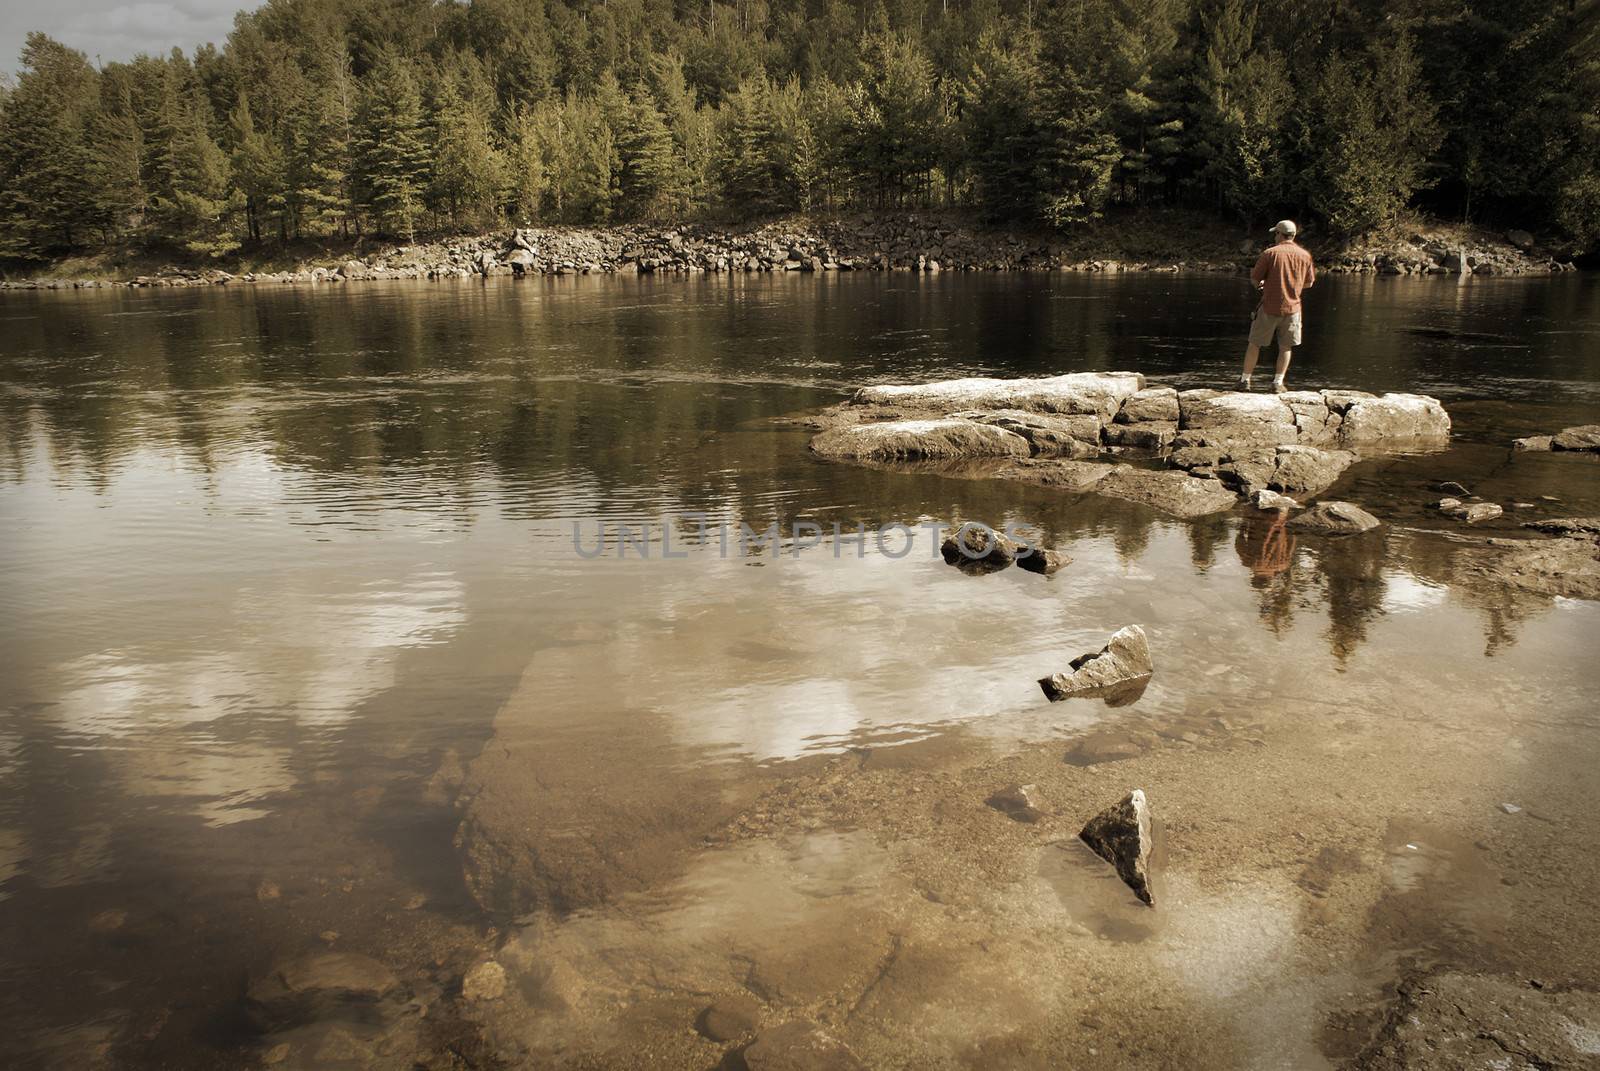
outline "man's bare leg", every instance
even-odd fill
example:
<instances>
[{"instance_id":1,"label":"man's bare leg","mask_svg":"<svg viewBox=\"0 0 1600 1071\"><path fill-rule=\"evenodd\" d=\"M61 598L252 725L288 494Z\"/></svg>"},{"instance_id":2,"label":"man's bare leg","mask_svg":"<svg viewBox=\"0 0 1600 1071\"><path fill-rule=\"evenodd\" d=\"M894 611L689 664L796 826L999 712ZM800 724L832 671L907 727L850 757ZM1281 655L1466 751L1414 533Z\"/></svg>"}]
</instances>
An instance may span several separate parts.
<instances>
[{"instance_id":1,"label":"man's bare leg","mask_svg":"<svg viewBox=\"0 0 1600 1071\"><path fill-rule=\"evenodd\" d=\"M1275 365L1273 383L1275 391L1281 393L1285 388L1285 377L1290 365L1293 350L1289 348L1280 348Z\"/></svg>"},{"instance_id":2,"label":"man's bare leg","mask_svg":"<svg viewBox=\"0 0 1600 1071\"><path fill-rule=\"evenodd\" d=\"M1243 389L1249 389L1250 378L1254 371L1259 359L1260 348L1257 344L1249 343L1245 352L1243 368L1239 381L1239 386Z\"/></svg>"}]
</instances>

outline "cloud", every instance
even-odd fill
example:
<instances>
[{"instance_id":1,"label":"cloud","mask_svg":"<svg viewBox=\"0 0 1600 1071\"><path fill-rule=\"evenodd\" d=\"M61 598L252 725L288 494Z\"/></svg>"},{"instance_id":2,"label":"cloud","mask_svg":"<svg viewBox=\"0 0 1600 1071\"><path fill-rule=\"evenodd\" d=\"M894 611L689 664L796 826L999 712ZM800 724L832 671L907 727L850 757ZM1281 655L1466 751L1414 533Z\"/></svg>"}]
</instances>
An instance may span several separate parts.
<instances>
[{"instance_id":1,"label":"cloud","mask_svg":"<svg viewBox=\"0 0 1600 1071\"><path fill-rule=\"evenodd\" d=\"M127 60L140 53L163 55L176 45L189 52L204 42L220 44L231 30L236 12L256 5L235 0L152 0L148 2L120 3L109 0L3 0L7 10L0 28L0 69L15 70L27 33L38 30L101 61Z\"/></svg>"}]
</instances>

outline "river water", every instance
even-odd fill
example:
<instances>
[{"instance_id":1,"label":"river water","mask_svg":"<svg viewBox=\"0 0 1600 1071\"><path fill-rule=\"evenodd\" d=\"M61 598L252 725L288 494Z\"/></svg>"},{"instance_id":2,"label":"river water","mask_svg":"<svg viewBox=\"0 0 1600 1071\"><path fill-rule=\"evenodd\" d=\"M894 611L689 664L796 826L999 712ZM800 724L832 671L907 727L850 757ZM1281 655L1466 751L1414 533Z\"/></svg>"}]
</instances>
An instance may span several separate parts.
<instances>
[{"instance_id":1,"label":"river water","mask_svg":"<svg viewBox=\"0 0 1600 1071\"><path fill-rule=\"evenodd\" d=\"M1226 386L1235 373L1251 299L1240 279L1208 276L899 275L542 279L331 287L8 293L0 297L0 1010L6 1066L249 1066L260 1051L241 996L265 964L302 946L348 948L443 978L532 901L488 905L465 881L452 794L488 745L528 759L546 819L605 842L639 814L594 800L594 784L636 784L652 807L732 768L752 777L857 750L958 739L998 753L1118 724L1116 710L1044 704L1033 681L1132 620L1153 632L1159 671L1139 716L1195 714L1198 695L1265 705L1326 702L1329 687L1385 694L1429 741L1414 764L1442 774L1458 759L1447 740L1511 707L1533 679L1569 771L1596 770L1600 741L1593 705L1600 609L1587 601L1518 599L1457 584L1452 525L1425 512L1432 482L1455 479L1510 508L1495 531L1537 516L1600 515L1600 470L1590 457L1510 454L1509 439L1600 419L1600 283L1590 276L1477 280L1324 279L1311 293L1293 385L1423 392L1441 398L1456 420L1449 450L1359 467L1336 491L1385 517L1388 534L1354 548L1288 538L1240 512L1189 524L1110 500L825 464L808 457L805 433L770 419L830 404L861 383L1129 368L1176 387ZM965 577L936 561L921 523L970 517L1035 525L1075 561L1057 577ZM718 531L778 523L785 540L777 557L721 547ZM566 907L656 886L643 863L620 889L545 890ZM911 525L911 546L835 541L832 528ZM1521 767L1491 791L1536 795ZM1389 934L1395 951L1428 941Z\"/></svg>"}]
</instances>

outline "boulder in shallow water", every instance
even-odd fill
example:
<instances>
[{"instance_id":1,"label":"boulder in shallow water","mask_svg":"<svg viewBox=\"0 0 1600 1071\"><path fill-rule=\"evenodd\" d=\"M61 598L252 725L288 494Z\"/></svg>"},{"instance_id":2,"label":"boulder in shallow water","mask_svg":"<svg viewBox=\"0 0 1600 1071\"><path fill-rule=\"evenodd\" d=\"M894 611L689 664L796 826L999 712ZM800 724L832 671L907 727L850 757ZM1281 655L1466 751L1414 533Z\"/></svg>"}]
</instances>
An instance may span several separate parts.
<instances>
[{"instance_id":1,"label":"boulder in shallow water","mask_svg":"<svg viewBox=\"0 0 1600 1071\"><path fill-rule=\"evenodd\" d=\"M1130 625L1118 630L1100 651L1082 655L1070 662L1071 672L1054 674L1039 681L1042 691L1053 701L1077 695L1092 695L1149 676L1153 673L1153 663L1147 636L1141 626Z\"/></svg>"},{"instance_id":2,"label":"boulder in shallow water","mask_svg":"<svg viewBox=\"0 0 1600 1071\"><path fill-rule=\"evenodd\" d=\"M1578 517L1576 518L1551 518L1525 522L1521 527L1552 534L1600 537L1600 517Z\"/></svg>"},{"instance_id":3,"label":"boulder in shallow water","mask_svg":"<svg viewBox=\"0 0 1600 1071\"><path fill-rule=\"evenodd\" d=\"M1061 552L1046 548L1042 548L1025 544L1016 559L1017 566L1025 571L1048 576L1053 574L1072 561L1071 557Z\"/></svg>"},{"instance_id":4,"label":"boulder in shallow water","mask_svg":"<svg viewBox=\"0 0 1600 1071\"><path fill-rule=\"evenodd\" d=\"M1561 451L1589 451L1600 452L1600 424L1568 428L1552 436L1552 448Z\"/></svg>"},{"instance_id":5,"label":"boulder in shallow water","mask_svg":"<svg viewBox=\"0 0 1600 1071\"><path fill-rule=\"evenodd\" d=\"M1513 440L1512 445L1513 449L1519 451L1549 451L1553 449L1553 442L1554 436L1548 435L1539 435L1520 438Z\"/></svg>"},{"instance_id":6,"label":"boulder in shallow water","mask_svg":"<svg viewBox=\"0 0 1600 1071\"><path fill-rule=\"evenodd\" d=\"M1032 453L1038 456L1072 458L1097 456L1100 452L1101 421L1097 416L1088 414L1033 413L1014 410L971 410L950 414L954 418L971 420L976 423L992 425L1021 436L1029 443Z\"/></svg>"},{"instance_id":7,"label":"boulder in shallow water","mask_svg":"<svg viewBox=\"0 0 1600 1071\"><path fill-rule=\"evenodd\" d=\"M1291 526L1328 534L1350 534L1368 531L1379 527L1381 523L1376 517L1352 503L1337 501L1318 503L1289 522Z\"/></svg>"},{"instance_id":8,"label":"boulder in shallow water","mask_svg":"<svg viewBox=\"0 0 1600 1071\"><path fill-rule=\"evenodd\" d=\"M812 451L826 458L873 461L924 460L1009 457L1027 457L1032 453L1027 439L1003 428L962 419L942 418L938 419L897 421L841 427L816 435L810 445Z\"/></svg>"},{"instance_id":9,"label":"boulder in shallow water","mask_svg":"<svg viewBox=\"0 0 1600 1071\"><path fill-rule=\"evenodd\" d=\"M1378 445L1388 442L1404 443L1409 441L1448 438L1451 426L1449 416L1437 400L1426 396L1402 394L1386 394L1381 396L1355 399L1343 412L1338 438L1343 445Z\"/></svg>"},{"instance_id":10,"label":"boulder in shallow water","mask_svg":"<svg viewBox=\"0 0 1600 1071\"><path fill-rule=\"evenodd\" d=\"M1121 800L1089 820L1080 833L1080 838L1098 855L1114 866L1118 874L1141 901L1153 907L1153 896L1150 886L1150 860L1153 846L1149 808L1143 790L1135 789Z\"/></svg>"},{"instance_id":11,"label":"boulder in shallow water","mask_svg":"<svg viewBox=\"0 0 1600 1071\"><path fill-rule=\"evenodd\" d=\"M970 571L987 572L1005 568L1014 563L1026 548L1003 534L982 524L970 522L945 533L941 543L941 555L947 564L954 565Z\"/></svg>"},{"instance_id":12,"label":"boulder in shallow water","mask_svg":"<svg viewBox=\"0 0 1600 1071\"><path fill-rule=\"evenodd\" d=\"M1002 379L979 377L930 383L872 386L860 388L851 400L851 405L880 405L947 413L967 409L1019 409L1034 412L1092 414L1107 422L1120 410L1124 401L1144 387L1142 374L1127 372L1074 373L1051 377L1023 379Z\"/></svg>"}]
</instances>

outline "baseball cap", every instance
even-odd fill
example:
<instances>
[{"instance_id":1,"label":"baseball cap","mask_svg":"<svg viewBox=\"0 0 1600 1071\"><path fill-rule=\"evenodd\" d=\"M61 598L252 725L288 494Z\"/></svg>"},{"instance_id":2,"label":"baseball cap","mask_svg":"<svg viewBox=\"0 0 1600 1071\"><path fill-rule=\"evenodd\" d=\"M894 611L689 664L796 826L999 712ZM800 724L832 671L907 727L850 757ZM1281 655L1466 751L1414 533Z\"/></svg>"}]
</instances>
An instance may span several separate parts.
<instances>
[{"instance_id":1,"label":"baseball cap","mask_svg":"<svg viewBox=\"0 0 1600 1071\"><path fill-rule=\"evenodd\" d=\"M1284 219L1275 224L1271 233L1278 234L1282 234L1293 238L1297 233L1297 227L1293 220Z\"/></svg>"}]
</instances>

